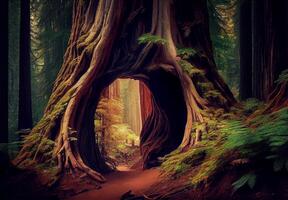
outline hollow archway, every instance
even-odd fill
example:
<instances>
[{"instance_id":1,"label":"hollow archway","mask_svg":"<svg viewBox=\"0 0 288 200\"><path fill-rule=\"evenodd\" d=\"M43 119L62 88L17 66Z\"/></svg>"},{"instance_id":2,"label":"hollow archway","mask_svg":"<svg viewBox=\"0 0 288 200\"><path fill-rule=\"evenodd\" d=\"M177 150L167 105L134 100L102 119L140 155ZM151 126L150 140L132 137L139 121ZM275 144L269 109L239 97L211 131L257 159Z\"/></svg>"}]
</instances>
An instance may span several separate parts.
<instances>
[{"instance_id":1,"label":"hollow archway","mask_svg":"<svg viewBox=\"0 0 288 200\"><path fill-rule=\"evenodd\" d=\"M187 119L187 113L186 104L180 80L176 76L160 68L159 69L146 74L146 78L137 82L140 98L141 116L139 118L141 121L141 126L138 124L134 131L141 129L140 142L141 155L143 159L144 168L149 168L158 165L159 163L158 157L161 157L174 150L180 145L183 138ZM123 79L117 79L104 89L101 96L113 98L120 98L120 91L118 87L122 83L117 80L126 80L122 78ZM111 102L111 106L115 105L115 112L117 112L117 101ZM131 102L131 106L138 106ZM101 99L99 105L103 105ZM112 107L109 112L113 112ZM101 145L100 149L104 147ZM131 98L130 101L134 101Z\"/></svg>"}]
</instances>

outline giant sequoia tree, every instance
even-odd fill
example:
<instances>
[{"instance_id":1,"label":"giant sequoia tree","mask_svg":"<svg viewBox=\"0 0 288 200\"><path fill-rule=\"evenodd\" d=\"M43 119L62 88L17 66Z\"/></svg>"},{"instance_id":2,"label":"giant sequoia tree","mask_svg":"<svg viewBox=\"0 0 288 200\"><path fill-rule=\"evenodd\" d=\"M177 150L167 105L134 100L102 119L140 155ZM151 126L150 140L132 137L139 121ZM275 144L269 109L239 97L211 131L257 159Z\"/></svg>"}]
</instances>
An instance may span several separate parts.
<instances>
[{"instance_id":1,"label":"giant sequoia tree","mask_svg":"<svg viewBox=\"0 0 288 200\"><path fill-rule=\"evenodd\" d=\"M190 130L194 121L203 121L202 110L210 106L228 108L235 102L234 98L229 89L217 72L213 57L212 46L209 34L209 24L206 0L193 1L189 0L176 1L168 0L84 0L75 0L73 11L73 23L69 42L62 66L55 83L53 91L43 117L26 139L23 147L15 162L24 165L34 161L47 164L57 162L60 172L65 169L85 173L100 181L105 180L100 173L108 170L108 166L100 152L95 138L93 118L102 90L118 78L129 78L141 80L145 83L152 93L152 111L143 126L141 134L141 151L145 167L150 167L158 164L158 158L177 148L181 143L183 147L191 145L191 134ZM177 47L193 48L196 53L185 60L177 56ZM199 82L206 82L209 89L215 91L222 101L215 101L199 86ZM47 152L47 139L55 141L53 146L55 159ZM187 67L194 67L203 75L195 77L188 73ZM138 38L148 33L152 39L145 43L139 44Z\"/></svg>"}]
</instances>

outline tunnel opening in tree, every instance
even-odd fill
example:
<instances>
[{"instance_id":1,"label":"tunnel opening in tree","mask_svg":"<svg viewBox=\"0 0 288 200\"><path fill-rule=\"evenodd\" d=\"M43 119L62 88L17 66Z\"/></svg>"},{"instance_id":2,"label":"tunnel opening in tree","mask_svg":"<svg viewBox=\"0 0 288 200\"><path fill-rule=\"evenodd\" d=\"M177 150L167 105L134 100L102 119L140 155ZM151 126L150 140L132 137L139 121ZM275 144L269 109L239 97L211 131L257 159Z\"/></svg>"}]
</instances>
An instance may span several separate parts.
<instances>
[{"instance_id":1,"label":"tunnel opening in tree","mask_svg":"<svg viewBox=\"0 0 288 200\"><path fill-rule=\"evenodd\" d=\"M99 144L100 151L112 168L119 166L131 167L135 163L140 160L140 154L139 150L141 129L145 121L150 114L152 108L150 91L142 81L126 78L121 78L114 81L102 91L100 99L96 111L94 120L96 137L95 135L96 143Z\"/></svg>"},{"instance_id":2,"label":"tunnel opening in tree","mask_svg":"<svg viewBox=\"0 0 288 200\"><path fill-rule=\"evenodd\" d=\"M149 168L160 164L160 158L171 152L179 146L183 138L187 119L187 109L181 83L178 77L171 73L159 68L158 70L154 70L146 74L146 79L140 80L128 78L121 78L114 81L108 86L103 89L97 106L94 123L96 135L96 143L99 147L100 153L111 168L115 168L119 164L127 162L129 163L129 159L134 156L138 156L139 160L144 168ZM139 157L139 149L141 154Z\"/></svg>"}]
</instances>

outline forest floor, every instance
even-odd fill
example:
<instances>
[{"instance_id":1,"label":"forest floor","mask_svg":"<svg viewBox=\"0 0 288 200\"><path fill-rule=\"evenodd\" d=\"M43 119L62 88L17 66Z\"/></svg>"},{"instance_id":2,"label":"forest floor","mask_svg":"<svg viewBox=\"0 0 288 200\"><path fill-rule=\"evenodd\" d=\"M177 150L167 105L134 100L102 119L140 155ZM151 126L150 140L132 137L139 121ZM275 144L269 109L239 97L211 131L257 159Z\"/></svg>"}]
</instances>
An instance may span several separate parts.
<instances>
[{"instance_id":1,"label":"forest floor","mask_svg":"<svg viewBox=\"0 0 288 200\"><path fill-rule=\"evenodd\" d=\"M40 199L47 200L57 200L61 199L78 200L96 200L120 200L123 195L127 197L136 195L143 199L144 192L149 191L151 186L158 183L163 179L160 176L160 168L156 168L145 170L142 169L142 165L140 157L135 157L133 162L128 162L128 165L121 164L117 166L117 170L105 175L106 182L100 186L98 183L84 177L73 176L72 174L67 176L60 181L59 186L58 183L55 189L42 186L41 181L42 176L41 176L32 170L23 170L13 167L9 162L9 158L3 159L5 154L2 155L0 151L0 192L1 200L4 194L4 199L15 200L21 199L26 200L36 200Z\"/></svg>"},{"instance_id":2,"label":"forest floor","mask_svg":"<svg viewBox=\"0 0 288 200\"><path fill-rule=\"evenodd\" d=\"M75 178L67 177L60 185L58 189L60 194L60 199L79 200L93 200L97 199L102 200L120 200L122 196L143 196L145 191L148 191L152 185L159 183L162 179L160 175L160 168L154 168L146 170L142 170L142 161L139 150L136 150L134 153L125 159L120 159L116 168L116 170L105 175L106 182L99 187L95 186L95 183Z\"/></svg>"},{"instance_id":3,"label":"forest floor","mask_svg":"<svg viewBox=\"0 0 288 200\"><path fill-rule=\"evenodd\" d=\"M95 189L82 193L67 199L72 200L93 200L97 199L106 200L119 200L123 194L128 193L126 192L132 191L133 194L138 195L143 195L143 192L149 189L153 184L157 183L161 180L160 175L160 171L156 168L147 170L137 169L132 169L125 166L119 166L117 171L113 172L106 176L107 182L103 184L101 189Z\"/></svg>"}]
</instances>

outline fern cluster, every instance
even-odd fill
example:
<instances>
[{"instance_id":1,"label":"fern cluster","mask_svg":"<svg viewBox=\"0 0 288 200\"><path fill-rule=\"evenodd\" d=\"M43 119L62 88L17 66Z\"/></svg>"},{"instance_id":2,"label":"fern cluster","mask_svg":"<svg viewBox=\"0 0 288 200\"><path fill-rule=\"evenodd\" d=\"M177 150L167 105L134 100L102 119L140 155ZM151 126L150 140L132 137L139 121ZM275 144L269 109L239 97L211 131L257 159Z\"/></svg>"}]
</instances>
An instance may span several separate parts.
<instances>
[{"instance_id":1,"label":"fern cluster","mask_svg":"<svg viewBox=\"0 0 288 200\"><path fill-rule=\"evenodd\" d=\"M259 100L254 98L250 98L243 102L243 107L244 111L243 109L245 115L247 115L247 116L251 114L262 107L263 107L264 103L259 101Z\"/></svg>"},{"instance_id":2,"label":"fern cluster","mask_svg":"<svg viewBox=\"0 0 288 200\"><path fill-rule=\"evenodd\" d=\"M276 83L282 84L280 83L287 83L288 81L288 69L284 70L283 70L279 76L279 77L276 81Z\"/></svg>"},{"instance_id":3,"label":"fern cluster","mask_svg":"<svg viewBox=\"0 0 288 200\"><path fill-rule=\"evenodd\" d=\"M160 36L149 34L151 33L149 33L141 35L138 39L138 43L140 44L144 44L149 43L158 44L165 45L167 42L167 40L163 38L160 37Z\"/></svg>"},{"instance_id":4,"label":"fern cluster","mask_svg":"<svg viewBox=\"0 0 288 200\"><path fill-rule=\"evenodd\" d=\"M177 56L181 57L183 59L188 59L193 56L197 53L196 50L195 50L192 48L177 48Z\"/></svg>"},{"instance_id":5,"label":"fern cluster","mask_svg":"<svg viewBox=\"0 0 288 200\"><path fill-rule=\"evenodd\" d=\"M217 174L230 170L235 167L241 167L242 169L237 180L232 185L235 191L246 185L253 189L259 179L265 182L265 174L273 174L281 171L287 174L288 170L288 109L285 108L276 112L258 117L248 122L240 118L232 117L229 120L217 121L217 126L210 130L208 135L213 135L213 137L205 137L201 143L188 151L180 153L179 151L166 157L162 166L165 171L173 176L185 173L191 171L191 184L195 186L201 183L213 180ZM216 118L210 118L216 122Z\"/></svg>"}]
</instances>

